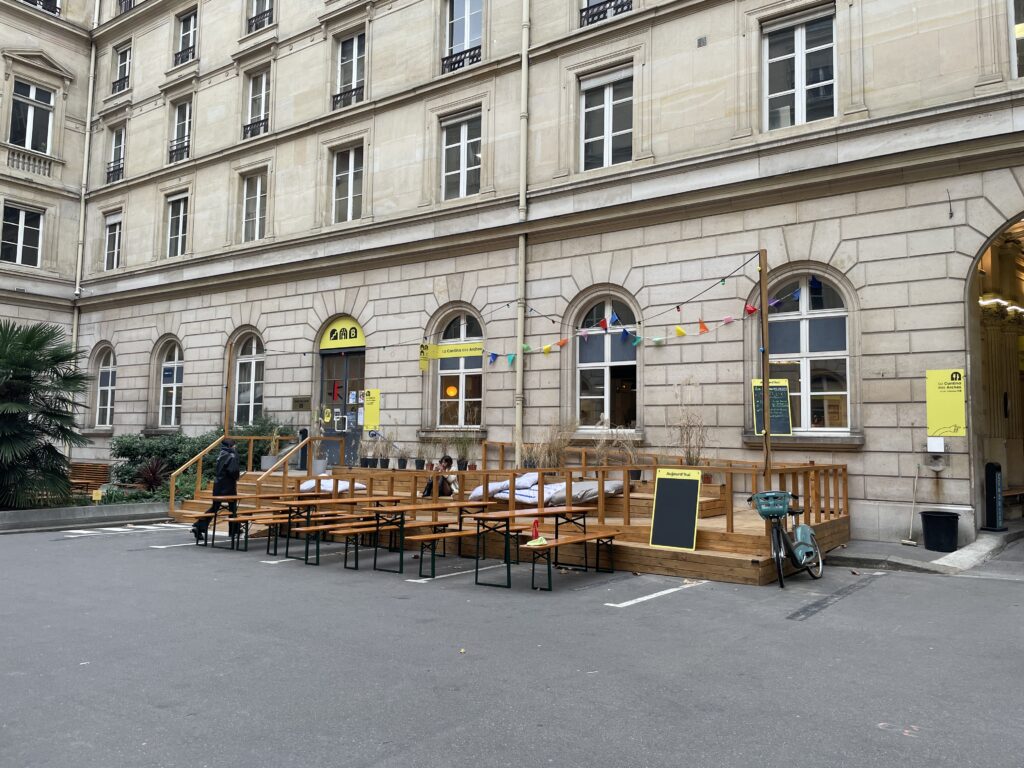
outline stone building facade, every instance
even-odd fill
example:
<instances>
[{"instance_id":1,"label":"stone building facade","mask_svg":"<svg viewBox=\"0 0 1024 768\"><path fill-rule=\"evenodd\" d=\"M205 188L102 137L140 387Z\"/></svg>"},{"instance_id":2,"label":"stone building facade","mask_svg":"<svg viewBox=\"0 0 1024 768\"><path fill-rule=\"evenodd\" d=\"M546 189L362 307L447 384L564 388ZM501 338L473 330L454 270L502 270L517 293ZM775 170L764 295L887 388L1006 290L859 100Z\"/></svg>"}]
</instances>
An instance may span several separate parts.
<instances>
[{"instance_id":1,"label":"stone building facade","mask_svg":"<svg viewBox=\"0 0 1024 768\"><path fill-rule=\"evenodd\" d=\"M66 323L96 376L84 414L93 445L79 457L103 460L110 435L143 430L199 432L266 414L291 424L332 430L359 416L348 390L381 389L382 426L408 447L432 435L457 433L506 442L515 438L516 366L523 366L523 437L538 440L548 425L579 423L578 441L593 440L607 422L653 449L674 449L672 425L686 408L710 424L712 457L757 459L749 380L759 376L758 333L757 250L768 251L774 375L790 378L795 432L777 442L781 460L841 461L849 465L853 536L894 540L903 537L916 484L918 506L959 511L964 541L981 525L984 463L1001 460L1009 483L1024 483L1016 302L1020 297L1014 227L1024 212L1024 162L1017 39L1024 10L1005 0L850 0L616 0L600 3L479 0L212 0L102 0L82 18L82 4L0 0L0 49L4 62L0 204L42 213L40 264L25 259L23 220L5 226L0 316ZM926 445L925 371L966 368L969 437L948 438L939 458ZM12 144L17 83L54 89L52 146L37 152ZM421 344L474 343L479 354L421 361ZM357 329L361 346L329 341L341 326ZM321 423L324 407L343 418ZM516 336L521 299L525 334Z\"/></svg>"}]
</instances>

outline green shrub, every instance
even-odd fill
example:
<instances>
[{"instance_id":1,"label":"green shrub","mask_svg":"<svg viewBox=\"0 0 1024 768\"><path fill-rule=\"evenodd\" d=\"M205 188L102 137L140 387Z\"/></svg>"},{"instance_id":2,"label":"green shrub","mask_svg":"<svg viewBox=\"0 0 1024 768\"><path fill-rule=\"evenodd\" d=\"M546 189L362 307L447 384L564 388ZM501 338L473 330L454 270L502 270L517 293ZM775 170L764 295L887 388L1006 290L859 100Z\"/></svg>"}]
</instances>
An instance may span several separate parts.
<instances>
[{"instance_id":1,"label":"green shrub","mask_svg":"<svg viewBox=\"0 0 1024 768\"><path fill-rule=\"evenodd\" d=\"M129 434L115 436L111 441L111 457L119 461L112 467L112 480L126 484L134 484L140 471L155 459L162 461L172 472L198 454L220 436L219 431L212 431L193 437L180 434L147 436L142 434ZM209 475L212 479L213 466L211 462L209 467L204 466L204 476Z\"/></svg>"}]
</instances>

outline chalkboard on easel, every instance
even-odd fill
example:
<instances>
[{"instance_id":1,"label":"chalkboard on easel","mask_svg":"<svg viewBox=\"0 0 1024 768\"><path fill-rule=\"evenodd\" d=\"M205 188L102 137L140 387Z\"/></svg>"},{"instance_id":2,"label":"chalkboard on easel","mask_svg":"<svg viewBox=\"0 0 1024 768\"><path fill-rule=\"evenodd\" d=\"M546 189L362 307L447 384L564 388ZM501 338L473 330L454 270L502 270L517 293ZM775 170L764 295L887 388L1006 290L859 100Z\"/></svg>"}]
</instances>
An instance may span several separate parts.
<instances>
[{"instance_id":1,"label":"chalkboard on easel","mask_svg":"<svg viewBox=\"0 0 1024 768\"><path fill-rule=\"evenodd\" d=\"M790 403L789 381L785 379L769 379L769 402L771 434L775 436L792 436L792 421ZM764 433L763 399L762 379L752 379L752 402L754 414L754 433L760 435Z\"/></svg>"},{"instance_id":2,"label":"chalkboard on easel","mask_svg":"<svg viewBox=\"0 0 1024 768\"><path fill-rule=\"evenodd\" d=\"M700 471L689 469L657 469L649 545L658 548L693 551L696 547L696 538L701 477Z\"/></svg>"}]
</instances>

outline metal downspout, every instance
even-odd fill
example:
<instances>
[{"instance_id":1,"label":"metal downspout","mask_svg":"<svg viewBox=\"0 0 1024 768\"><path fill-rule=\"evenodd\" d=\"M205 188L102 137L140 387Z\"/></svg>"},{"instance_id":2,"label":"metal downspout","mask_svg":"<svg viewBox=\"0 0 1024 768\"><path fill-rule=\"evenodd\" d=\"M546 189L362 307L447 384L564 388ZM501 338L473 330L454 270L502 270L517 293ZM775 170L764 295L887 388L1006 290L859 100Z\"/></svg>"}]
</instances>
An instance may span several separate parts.
<instances>
[{"instance_id":1,"label":"metal downspout","mask_svg":"<svg viewBox=\"0 0 1024 768\"><path fill-rule=\"evenodd\" d=\"M515 463L517 467L522 465L522 448L524 421L524 374L525 364L523 349L525 341L527 233L523 231L518 235L517 252L517 291L515 392L514 400L515 410L514 435ZM529 62L530 28L530 0L522 0L521 63L520 126L519 181L519 222L524 225L528 219L527 183L529 130Z\"/></svg>"},{"instance_id":2,"label":"metal downspout","mask_svg":"<svg viewBox=\"0 0 1024 768\"><path fill-rule=\"evenodd\" d=\"M86 219L86 196L88 189L94 104L96 58L96 46L93 34L99 23L101 0L95 0L93 23L90 32L90 61L87 88L87 109L82 169L79 193L79 221L76 253L75 284L73 299L73 308L71 338L72 349L78 349L80 318L79 300L82 290L82 277L84 258ZM73 449L69 446L67 456L71 457Z\"/></svg>"}]
</instances>

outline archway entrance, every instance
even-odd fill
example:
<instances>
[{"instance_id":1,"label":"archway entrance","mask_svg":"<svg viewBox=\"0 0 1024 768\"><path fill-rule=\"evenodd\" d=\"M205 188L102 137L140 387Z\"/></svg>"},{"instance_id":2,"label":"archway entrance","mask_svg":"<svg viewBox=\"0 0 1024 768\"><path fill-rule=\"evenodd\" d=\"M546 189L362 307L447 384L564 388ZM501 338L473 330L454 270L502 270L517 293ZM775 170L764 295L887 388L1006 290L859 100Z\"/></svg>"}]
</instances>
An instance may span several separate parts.
<instances>
[{"instance_id":1,"label":"archway entrance","mask_svg":"<svg viewBox=\"0 0 1024 768\"><path fill-rule=\"evenodd\" d=\"M1024 489L1024 218L1011 223L994 237L979 257L968 293L973 347L977 351L972 360L972 420L974 437L972 444L975 460L975 475L981 494L979 508L984 516L985 465L993 461L1002 467L1002 489ZM1020 506L1006 509L1006 517L1020 517Z\"/></svg>"},{"instance_id":2,"label":"archway entrance","mask_svg":"<svg viewBox=\"0 0 1024 768\"><path fill-rule=\"evenodd\" d=\"M323 332L320 341L320 403L324 435L342 437L341 441L324 441L324 452L328 466L357 465L360 441L363 427L363 405L362 401L365 373L365 346L363 329L353 317L341 316L332 321Z\"/></svg>"}]
</instances>

